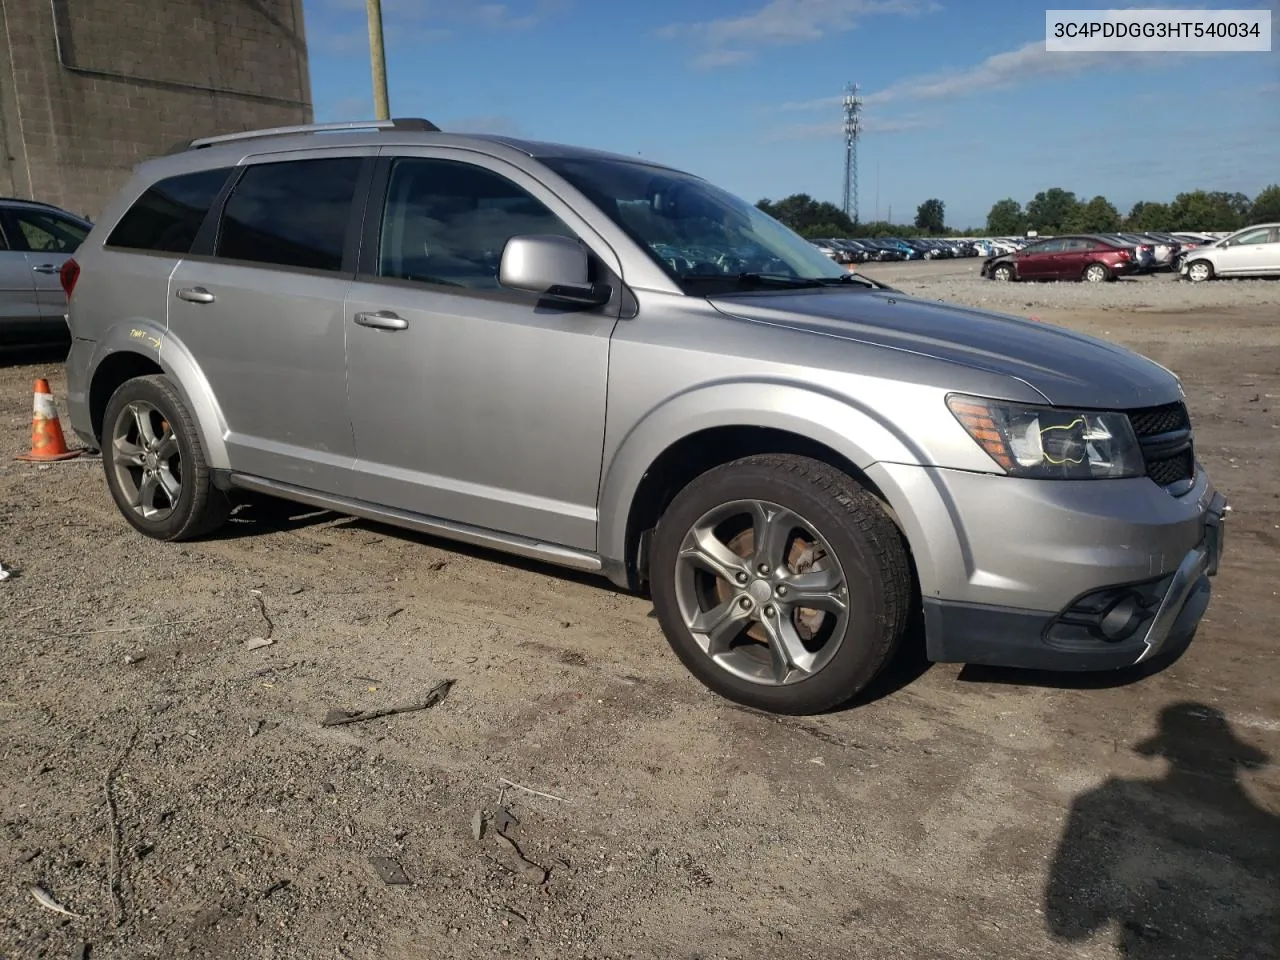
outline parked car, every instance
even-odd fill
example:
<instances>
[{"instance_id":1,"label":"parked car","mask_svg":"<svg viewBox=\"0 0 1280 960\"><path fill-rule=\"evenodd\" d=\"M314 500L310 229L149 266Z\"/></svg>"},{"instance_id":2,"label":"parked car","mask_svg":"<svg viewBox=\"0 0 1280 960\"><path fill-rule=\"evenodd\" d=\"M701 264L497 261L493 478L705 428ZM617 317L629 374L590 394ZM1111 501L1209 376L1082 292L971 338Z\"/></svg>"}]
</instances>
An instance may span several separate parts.
<instances>
[{"instance_id":1,"label":"parked car","mask_svg":"<svg viewBox=\"0 0 1280 960\"><path fill-rule=\"evenodd\" d=\"M1119 249L1125 249L1130 251L1135 261L1135 272L1141 274L1150 273L1157 269L1154 247L1151 243L1139 238L1135 240L1123 234L1115 234L1106 233L1097 235L1099 239Z\"/></svg>"},{"instance_id":2,"label":"parked car","mask_svg":"<svg viewBox=\"0 0 1280 960\"><path fill-rule=\"evenodd\" d=\"M853 261L857 263L864 263L876 259L874 251L866 245L860 240L849 239L840 241L851 253L853 257Z\"/></svg>"},{"instance_id":3,"label":"parked car","mask_svg":"<svg viewBox=\"0 0 1280 960\"><path fill-rule=\"evenodd\" d=\"M86 220L51 204L12 198L0 198L0 345L56 343L70 339L66 319L66 299L59 283L58 273L64 263L76 250L93 226Z\"/></svg>"},{"instance_id":4,"label":"parked car","mask_svg":"<svg viewBox=\"0 0 1280 960\"><path fill-rule=\"evenodd\" d=\"M990 279L1005 281L1018 280L1082 280L1095 283L1113 280L1120 276L1134 272L1136 265L1135 255L1129 248L1116 246L1101 237L1082 235L1055 238L1034 243L1020 250L991 257L982 266L981 275Z\"/></svg>"},{"instance_id":5,"label":"parked car","mask_svg":"<svg viewBox=\"0 0 1280 960\"><path fill-rule=\"evenodd\" d=\"M878 675L919 615L930 659L1070 670L1117 668L1176 654L1191 641L1218 568L1225 501L1198 464L1182 385L1166 368L1117 346L1044 324L908 296L851 273L758 209L697 177L637 158L496 137L442 133L424 121L383 121L363 130L311 127L210 138L140 166L62 272L74 338L66 366L70 424L88 447L102 450L107 487L124 517L142 535L173 542L209 533L227 518L233 496L251 490L592 572L650 596L669 644L697 678L726 697L766 710L808 714L846 701Z\"/></svg>"},{"instance_id":6,"label":"parked car","mask_svg":"<svg viewBox=\"0 0 1280 960\"><path fill-rule=\"evenodd\" d=\"M1280 224L1261 224L1246 228L1219 241L1197 248L1184 257L1179 269L1180 275L1194 282L1202 282L1217 277L1280 276Z\"/></svg>"}]
</instances>

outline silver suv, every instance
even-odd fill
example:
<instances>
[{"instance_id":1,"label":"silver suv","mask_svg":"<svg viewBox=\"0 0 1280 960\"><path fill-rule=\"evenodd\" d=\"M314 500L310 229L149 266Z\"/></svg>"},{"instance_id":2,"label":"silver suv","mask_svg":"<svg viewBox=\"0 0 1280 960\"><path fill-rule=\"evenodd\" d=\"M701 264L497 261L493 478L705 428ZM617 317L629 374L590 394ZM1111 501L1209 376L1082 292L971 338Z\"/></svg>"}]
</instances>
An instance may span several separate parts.
<instances>
[{"instance_id":1,"label":"silver suv","mask_svg":"<svg viewBox=\"0 0 1280 960\"><path fill-rule=\"evenodd\" d=\"M651 597L672 649L703 683L728 698L771 711L808 714L848 701L875 677L906 636L937 660L1068 670L1117 668L1181 652L1205 610L1220 554L1225 503L1196 461L1181 383L1164 367L1108 343L1022 319L913 298L849 272L758 209L696 177L639 159L496 136L450 135L421 120L261 131L212 139L141 166L63 273L74 339L68 362L70 421L85 444L103 451L107 484L124 517L143 534L168 541L199 536L221 524L237 491L255 491L592 572Z\"/></svg>"}]
</instances>

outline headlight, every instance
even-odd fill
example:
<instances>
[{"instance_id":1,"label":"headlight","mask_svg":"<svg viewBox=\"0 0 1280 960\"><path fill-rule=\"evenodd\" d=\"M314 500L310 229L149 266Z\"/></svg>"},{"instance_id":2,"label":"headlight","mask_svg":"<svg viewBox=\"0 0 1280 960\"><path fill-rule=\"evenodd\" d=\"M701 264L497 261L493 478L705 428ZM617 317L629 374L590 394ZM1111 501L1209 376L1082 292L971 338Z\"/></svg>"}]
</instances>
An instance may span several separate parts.
<instances>
[{"instance_id":1,"label":"headlight","mask_svg":"<svg viewBox=\"0 0 1280 960\"><path fill-rule=\"evenodd\" d=\"M1011 476L1042 479L1111 479L1145 475L1145 465L1140 448L1127 416L1121 413L1083 411L996 401L952 394L946 399L949 409L974 440Z\"/></svg>"}]
</instances>

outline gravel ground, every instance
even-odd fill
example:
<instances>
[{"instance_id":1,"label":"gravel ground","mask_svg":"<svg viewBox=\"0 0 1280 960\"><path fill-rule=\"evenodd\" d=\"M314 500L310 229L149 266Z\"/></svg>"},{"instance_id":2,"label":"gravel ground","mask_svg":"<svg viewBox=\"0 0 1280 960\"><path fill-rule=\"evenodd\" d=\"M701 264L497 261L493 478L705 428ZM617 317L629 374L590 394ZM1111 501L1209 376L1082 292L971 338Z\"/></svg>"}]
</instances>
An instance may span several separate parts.
<instances>
[{"instance_id":1,"label":"gravel ground","mask_svg":"<svg viewBox=\"0 0 1280 960\"><path fill-rule=\"evenodd\" d=\"M647 602L589 578L286 504L252 500L218 538L174 546L140 539L115 511L95 460L39 466L0 460L0 561L15 573L0 589L0 957L138 960L184 956L260 960L471 958L982 958L1256 960L1280 956L1280 753L1280 586L1280 329L1274 304L1280 285L1209 284L1197 290L1158 278L1131 285L1180 298L1271 295L1269 303L1155 314L1079 309L1070 298L1127 296L1130 285L1003 287L944 272L948 263L883 271L906 289L1062 298L1043 315L1136 347L1182 375L1197 424L1199 453L1235 508L1209 617L1188 654L1161 672L1070 678L924 664L910 644L875 690L854 708L812 719L780 719L736 708L701 689L666 648ZM32 378L50 375L59 401L66 396L56 353L0 358L0 449L28 447ZM321 725L330 708L368 709L415 700L446 677L457 683L433 709L343 726ZM471 819L502 804L518 819L508 830L534 871L489 831L477 842ZM385 884L370 857L394 859L409 883ZM61 916L36 903L34 883L77 916ZM503 787L503 778L559 799Z\"/></svg>"},{"instance_id":2,"label":"gravel ground","mask_svg":"<svg viewBox=\"0 0 1280 960\"><path fill-rule=\"evenodd\" d=\"M918 296L951 301L1004 312L1025 312L1027 308L1047 308L1137 312L1174 312L1236 308L1264 310L1269 307L1280 317L1280 280L1262 279L1221 280L1194 284L1167 273L1150 274L1097 285L1078 282L997 282L980 277L980 257L922 263L861 264L858 271Z\"/></svg>"}]
</instances>

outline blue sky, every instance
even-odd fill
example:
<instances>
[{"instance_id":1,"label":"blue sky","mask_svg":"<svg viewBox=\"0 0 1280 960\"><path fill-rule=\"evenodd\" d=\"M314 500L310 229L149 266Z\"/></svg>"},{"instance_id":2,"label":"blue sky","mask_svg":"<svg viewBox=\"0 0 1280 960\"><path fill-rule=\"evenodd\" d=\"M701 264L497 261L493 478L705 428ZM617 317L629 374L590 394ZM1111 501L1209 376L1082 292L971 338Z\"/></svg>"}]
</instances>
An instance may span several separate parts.
<instances>
[{"instance_id":1,"label":"blue sky","mask_svg":"<svg viewBox=\"0 0 1280 960\"><path fill-rule=\"evenodd\" d=\"M1045 53L1045 5L1018 0L516 0L503 4L454 0L383 0L392 115L427 117L443 129L497 132L638 154L702 175L749 200L801 192L840 203L843 167L839 104L844 84L856 80L866 101L860 155L860 216L910 221L923 199L940 197L952 226L981 225L992 202L1009 195L1024 203L1040 189L1058 185L1087 198L1101 192L1125 213L1137 200L1169 200L1179 191L1200 188L1254 193L1280 178L1280 45L1270 53L1185 54ZM373 117L364 0L304 0L317 121ZM1143 6L1194 8L1268 8L1268 0L1162 2ZM1053 8L1089 9L1126 4L1060 0ZM1280 27L1280 0L1270 0L1274 28Z\"/></svg>"}]
</instances>

